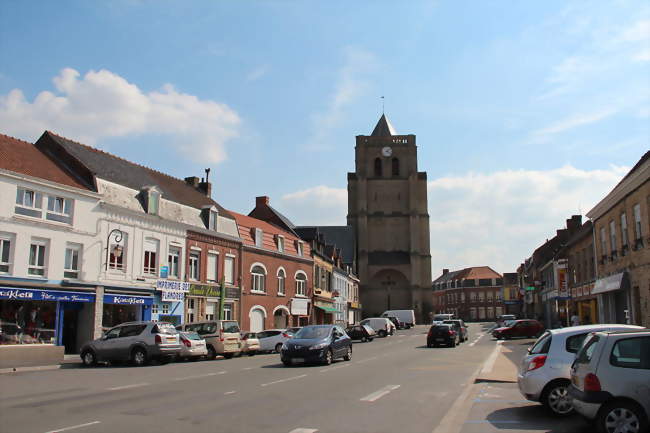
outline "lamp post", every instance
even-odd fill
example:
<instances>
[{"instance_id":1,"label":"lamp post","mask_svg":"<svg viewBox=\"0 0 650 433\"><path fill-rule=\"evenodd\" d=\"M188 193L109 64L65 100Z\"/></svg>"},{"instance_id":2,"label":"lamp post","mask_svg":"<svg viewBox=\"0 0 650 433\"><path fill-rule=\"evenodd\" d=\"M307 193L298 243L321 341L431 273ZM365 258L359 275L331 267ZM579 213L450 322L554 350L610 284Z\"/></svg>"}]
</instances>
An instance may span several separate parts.
<instances>
[{"instance_id":1,"label":"lamp post","mask_svg":"<svg viewBox=\"0 0 650 433\"><path fill-rule=\"evenodd\" d=\"M106 255L105 270L108 271L109 260L110 244L110 239L114 232L115 234L115 241L117 244L113 251L114 256L118 258L121 257L122 252L122 248L118 243L122 241L123 233L120 229L117 228L110 231L108 235L107 240Z\"/></svg>"}]
</instances>

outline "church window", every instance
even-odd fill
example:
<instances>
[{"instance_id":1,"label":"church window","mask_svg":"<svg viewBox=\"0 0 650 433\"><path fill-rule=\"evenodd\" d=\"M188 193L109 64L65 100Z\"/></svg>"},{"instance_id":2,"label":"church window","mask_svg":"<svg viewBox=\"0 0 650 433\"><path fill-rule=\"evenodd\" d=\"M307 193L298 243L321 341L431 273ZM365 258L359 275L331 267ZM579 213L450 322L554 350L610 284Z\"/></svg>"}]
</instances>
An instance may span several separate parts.
<instances>
[{"instance_id":1,"label":"church window","mask_svg":"<svg viewBox=\"0 0 650 433\"><path fill-rule=\"evenodd\" d=\"M377 177L381 177L382 175L382 162L380 158L376 158L374 162L374 175Z\"/></svg>"},{"instance_id":2,"label":"church window","mask_svg":"<svg viewBox=\"0 0 650 433\"><path fill-rule=\"evenodd\" d=\"M393 158L392 161L392 175L395 176L399 176L399 159L397 158Z\"/></svg>"}]
</instances>

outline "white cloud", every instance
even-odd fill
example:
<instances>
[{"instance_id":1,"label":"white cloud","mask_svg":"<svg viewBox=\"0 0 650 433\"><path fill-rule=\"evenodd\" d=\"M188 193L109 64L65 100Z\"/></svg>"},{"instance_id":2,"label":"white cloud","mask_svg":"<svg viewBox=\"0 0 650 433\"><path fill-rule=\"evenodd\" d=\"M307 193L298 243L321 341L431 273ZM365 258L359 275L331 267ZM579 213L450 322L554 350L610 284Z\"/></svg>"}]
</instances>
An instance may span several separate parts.
<instances>
[{"instance_id":1,"label":"white cloud","mask_svg":"<svg viewBox=\"0 0 650 433\"><path fill-rule=\"evenodd\" d=\"M573 115L565 119L556 122L546 127L533 132L532 135L538 138L559 133L581 126L597 122L606 118L616 113L617 109L612 108L589 113L582 113Z\"/></svg>"},{"instance_id":2,"label":"white cloud","mask_svg":"<svg viewBox=\"0 0 650 433\"><path fill-rule=\"evenodd\" d=\"M468 173L463 175L439 178L428 182L428 204L430 216L431 253L434 279L445 268L457 269L469 266L489 265L499 272L514 272L517 266L548 238L554 237L556 230L564 227L566 219L575 214L585 214L614 187L630 168L614 166L603 170L582 170L568 165L563 167L546 171L526 170L509 170L490 173ZM311 188L284 195L277 206L296 223L302 225L344 225L347 209L347 190L323 186Z\"/></svg>"},{"instance_id":3,"label":"white cloud","mask_svg":"<svg viewBox=\"0 0 650 433\"><path fill-rule=\"evenodd\" d=\"M246 77L247 81L255 81L261 78L266 75L269 69L269 65L262 65L255 68L251 71L250 71Z\"/></svg>"},{"instance_id":4,"label":"white cloud","mask_svg":"<svg viewBox=\"0 0 650 433\"><path fill-rule=\"evenodd\" d=\"M343 66L339 69L337 80L333 93L328 99L327 108L322 112L317 113L312 116L312 134L306 146L311 149L321 149L329 146L326 143L329 133L341 123L345 116L346 109L369 89L369 76L377 69L377 61L374 55L369 51L353 47L346 47L344 51L345 59Z\"/></svg>"},{"instance_id":5,"label":"white cloud","mask_svg":"<svg viewBox=\"0 0 650 433\"><path fill-rule=\"evenodd\" d=\"M238 135L241 121L237 113L227 105L209 100L201 100L196 96L179 92L170 84L164 85L161 90L146 93L122 77L108 70L90 71L82 77L75 69L65 68L53 80L55 91L42 91L30 103L20 89L14 89L6 95L0 95L0 128L4 133L21 137L37 137L45 130L51 130L67 137L92 145L104 138L133 136L143 134L153 134L165 136L190 159L218 163L226 158L225 144Z\"/></svg>"}]
</instances>

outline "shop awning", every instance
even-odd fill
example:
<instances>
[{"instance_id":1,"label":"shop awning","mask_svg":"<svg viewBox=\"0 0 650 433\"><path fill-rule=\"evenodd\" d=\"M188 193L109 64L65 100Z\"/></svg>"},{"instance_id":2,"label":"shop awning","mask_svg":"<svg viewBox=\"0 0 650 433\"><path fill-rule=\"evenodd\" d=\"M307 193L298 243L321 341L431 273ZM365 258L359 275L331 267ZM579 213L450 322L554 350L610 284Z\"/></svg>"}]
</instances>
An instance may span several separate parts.
<instances>
[{"instance_id":1,"label":"shop awning","mask_svg":"<svg viewBox=\"0 0 650 433\"><path fill-rule=\"evenodd\" d=\"M324 306L321 306L315 305L315 307L320 309L327 313L336 313L340 311L336 309L336 308Z\"/></svg>"},{"instance_id":2,"label":"shop awning","mask_svg":"<svg viewBox=\"0 0 650 433\"><path fill-rule=\"evenodd\" d=\"M629 280L625 271L621 273L612 275L605 278L599 279L596 282L591 294L599 294L617 290L627 288L629 285Z\"/></svg>"}]
</instances>

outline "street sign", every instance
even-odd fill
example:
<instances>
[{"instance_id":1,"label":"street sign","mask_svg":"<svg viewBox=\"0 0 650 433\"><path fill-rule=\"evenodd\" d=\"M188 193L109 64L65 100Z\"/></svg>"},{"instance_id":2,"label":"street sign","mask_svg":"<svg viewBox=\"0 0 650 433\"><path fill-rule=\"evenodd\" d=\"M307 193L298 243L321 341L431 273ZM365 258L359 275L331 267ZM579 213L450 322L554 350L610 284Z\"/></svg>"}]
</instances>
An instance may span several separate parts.
<instances>
[{"instance_id":1,"label":"street sign","mask_svg":"<svg viewBox=\"0 0 650 433\"><path fill-rule=\"evenodd\" d=\"M160 269L160 278L166 278L168 277L169 267L167 266L161 266Z\"/></svg>"}]
</instances>

